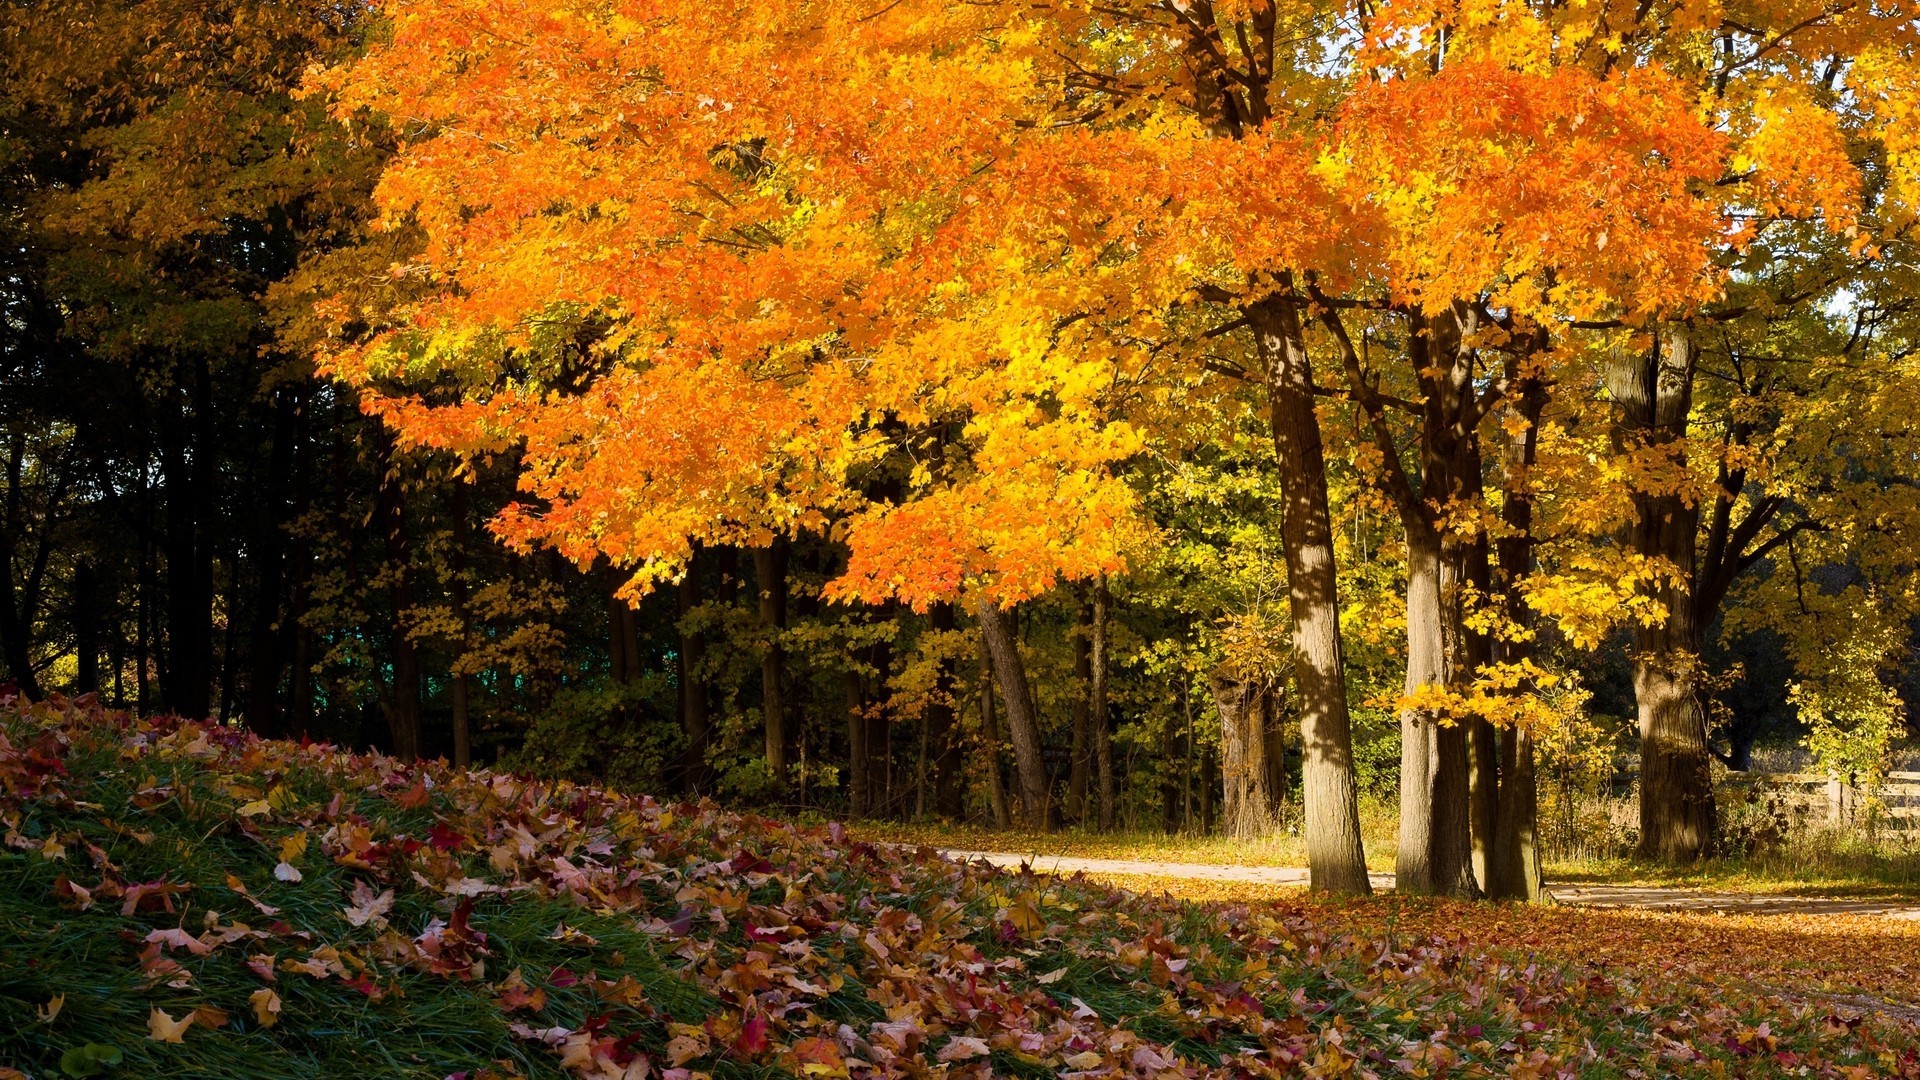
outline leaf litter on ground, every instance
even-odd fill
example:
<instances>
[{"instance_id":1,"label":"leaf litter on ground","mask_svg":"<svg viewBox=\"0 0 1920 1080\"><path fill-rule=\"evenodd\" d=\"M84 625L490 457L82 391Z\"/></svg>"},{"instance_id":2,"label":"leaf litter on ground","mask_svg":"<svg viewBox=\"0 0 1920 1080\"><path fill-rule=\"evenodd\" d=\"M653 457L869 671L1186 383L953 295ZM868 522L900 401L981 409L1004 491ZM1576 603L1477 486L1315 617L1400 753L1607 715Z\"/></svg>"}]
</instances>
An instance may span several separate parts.
<instances>
[{"instance_id":1,"label":"leaf litter on ground","mask_svg":"<svg viewBox=\"0 0 1920 1080\"><path fill-rule=\"evenodd\" d=\"M1850 1006L1838 990L1786 985L1788 948L1737 923L1711 935L1682 920L1636 936L1549 911L1409 901L1325 902L1294 895L1185 898L952 863L933 852L865 844L838 825L805 828L721 809L295 742L261 740L237 728L108 712L89 701L0 707L0 1076L587 1078L957 1077L1494 1076L1920 1076L1920 1030L1894 1012Z\"/></svg>"}]
</instances>

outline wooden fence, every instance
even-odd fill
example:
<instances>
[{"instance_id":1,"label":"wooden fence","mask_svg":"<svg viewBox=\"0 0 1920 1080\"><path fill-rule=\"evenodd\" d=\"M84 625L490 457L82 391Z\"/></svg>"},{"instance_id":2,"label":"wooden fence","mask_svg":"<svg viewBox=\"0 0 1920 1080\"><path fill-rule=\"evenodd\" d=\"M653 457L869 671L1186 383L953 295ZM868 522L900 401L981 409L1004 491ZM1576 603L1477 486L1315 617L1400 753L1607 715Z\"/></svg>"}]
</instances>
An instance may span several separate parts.
<instances>
[{"instance_id":1,"label":"wooden fence","mask_svg":"<svg viewBox=\"0 0 1920 1080\"><path fill-rule=\"evenodd\" d=\"M1796 809L1806 814L1809 823L1840 827L1871 825L1882 832L1920 833L1920 772L1897 771L1889 774L1886 781L1875 789L1857 781L1813 773L1732 773L1728 782L1749 787L1768 787L1780 791Z\"/></svg>"}]
</instances>

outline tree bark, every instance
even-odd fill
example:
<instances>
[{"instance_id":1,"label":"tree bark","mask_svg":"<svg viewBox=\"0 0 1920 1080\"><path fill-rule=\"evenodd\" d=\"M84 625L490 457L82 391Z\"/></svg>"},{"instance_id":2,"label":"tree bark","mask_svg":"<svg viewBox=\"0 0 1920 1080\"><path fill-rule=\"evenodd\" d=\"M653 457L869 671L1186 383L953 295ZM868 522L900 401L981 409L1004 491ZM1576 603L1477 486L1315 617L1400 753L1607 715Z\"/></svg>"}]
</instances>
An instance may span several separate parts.
<instances>
[{"instance_id":1,"label":"tree bark","mask_svg":"<svg viewBox=\"0 0 1920 1080\"><path fill-rule=\"evenodd\" d=\"M842 675L848 726L849 766L849 807L852 818L863 818L871 813L872 772L866 703L859 674L850 668Z\"/></svg>"},{"instance_id":2,"label":"tree bark","mask_svg":"<svg viewBox=\"0 0 1920 1080\"><path fill-rule=\"evenodd\" d=\"M468 575L471 526L466 482L457 478L452 481L451 501L454 524L450 558L450 594L459 636L450 686L451 721L454 765L464 768L472 764L470 676L464 669L465 654L472 644L472 633Z\"/></svg>"},{"instance_id":3,"label":"tree bark","mask_svg":"<svg viewBox=\"0 0 1920 1080\"><path fill-rule=\"evenodd\" d=\"M421 674L417 643L408 635L407 618L414 604L409 535L407 529L404 494L391 436L382 427L376 437L380 440L377 504L385 548L388 587L390 652L392 672L385 703L394 756L404 760L416 760L422 755L421 698Z\"/></svg>"},{"instance_id":4,"label":"tree bark","mask_svg":"<svg viewBox=\"0 0 1920 1080\"><path fill-rule=\"evenodd\" d=\"M1109 627L1111 599L1106 577L1102 574L1095 582L1093 597L1094 614L1091 635L1090 722L1092 726L1099 801L1099 827L1103 832L1115 829L1115 774L1111 742L1111 723L1108 695L1109 661Z\"/></svg>"},{"instance_id":5,"label":"tree bark","mask_svg":"<svg viewBox=\"0 0 1920 1080\"><path fill-rule=\"evenodd\" d=\"M1271 709L1272 688L1259 680L1215 670L1208 683L1222 724L1220 769L1222 777L1222 827L1226 835L1243 840L1270 836L1276 824L1271 812L1273 799L1268 785L1267 734Z\"/></svg>"},{"instance_id":6,"label":"tree bark","mask_svg":"<svg viewBox=\"0 0 1920 1080\"><path fill-rule=\"evenodd\" d=\"M1504 608L1504 620L1518 632L1503 635L1495 644L1495 658L1502 663L1518 663L1531 658L1533 646L1528 634L1534 620L1520 587L1534 565L1533 517L1534 497L1530 474L1536 458L1539 422L1548 400L1547 388L1533 372L1509 371L1515 409L1527 428L1507 442L1502 481L1502 534L1495 546L1499 571L1494 590ZM1501 730L1498 804L1493 855L1485 885L1490 899L1538 902L1543 889L1537 841L1537 780L1533 732L1523 726ZM1534 353L1544 353L1548 341L1540 331ZM1529 693L1532 687L1516 687L1512 693Z\"/></svg>"},{"instance_id":7,"label":"tree bark","mask_svg":"<svg viewBox=\"0 0 1920 1080\"><path fill-rule=\"evenodd\" d=\"M1634 626L1633 676L1641 738L1640 856L1670 862L1689 862L1712 852L1716 823L1706 719L1698 694L1700 632L1695 605L1698 506L1688 490L1635 491L1636 521L1628 528L1627 547L1636 555L1668 562L1678 580L1660 578L1642 588L1666 610L1665 618L1653 625ZM1606 381L1617 410L1612 435L1616 452L1661 452L1684 471L1696 352L1687 326L1665 327L1652 348L1640 354L1622 348L1610 359Z\"/></svg>"},{"instance_id":8,"label":"tree bark","mask_svg":"<svg viewBox=\"0 0 1920 1080\"><path fill-rule=\"evenodd\" d=\"M100 652L98 576L90 561L83 559L76 564L73 572L71 606L71 616L77 659L77 668L74 688L77 694L96 693L100 690L99 659Z\"/></svg>"},{"instance_id":9,"label":"tree bark","mask_svg":"<svg viewBox=\"0 0 1920 1080\"><path fill-rule=\"evenodd\" d=\"M1371 892L1361 840L1338 610L1338 591L1332 530L1328 506L1323 441L1313 402L1313 376L1291 291L1256 302L1245 309L1266 373L1269 414L1283 496L1282 526L1291 610L1296 695L1301 712L1305 837L1312 890L1363 896Z\"/></svg>"},{"instance_id":10,"label":"tree bark","mask_svg":"<svg viewBox=\"0 0 1920 1080\"><path fill-rule=\"evenodd\" d=\"M777 538L768 546L754 550L759 600L760 625L769 640L762 661L762 702L765 758L776 789L784 790L788 782L788 766L785 691L785 648L780 638L787 621L787 547L784 538Z\"/></svg>"},{"instance_id":11,"label":"tree bark","mask_svg":"<svg viewBox=\"0 0 1920 1080\"><path fill-rule=\"evenodd\" d=\"M678 642L677 667L681 729L686 743L683 764L683 786L689 795L703 794L711 787L711 781L706 758L710 734L709 686L703 670L706 648L705 634L688 626L694 612L703 602L699 574L701 558L696 551L677 587L676 602ZM626 611L620 627L630 650L637 648L634 620L631 608L623 604Z\"/></svg>"},{"instance_id":12,"label":"tree bark","mask_svg":"<svg viewBox=\"0 0 1920 1080\"><path fill-rule=\"evenodd\" d=\"M1048 830L1051 821L1050 794L1034 700L1018 648L1018 635L1013 611L983 598L978 607L978 613L996 681L999 685L1015 759L1024 825L1035 830Z\"/></svg>"},{"instance_id":13,"label":"tree bark","mask_svg":"<svg viewBox=\"0 0 1920 1080\"><path fill-rule=\"evenodd\" d=\"M989 804L996 828L1007 829L1012 827L1013 818L1001 769L1000 754L1001 738L998 729L995 705L996 693L990 648L983 628L981 639L980 662L980 682L981 732L988 786Z\"/></svg>"},{"instance_id":14,"label":"tree bark","mask_svg":"<svg viewBox=\"0 0 1920 1080\"><path fill-rule=\"evenodd\" d=\"M1286 770L1287 730L1285 719L1281 714L1280 687L1275 686L1267 698L1268 707L1265 722L1265 751L1269 812L1277 826L1282 823L1289 792L1289 783Z\"/></svg>"},{"instance_id":15,"label":"tree bark","mask_svg":"<svg viewBox=\"0 0 1920 1080\"><path fill-rule=\"evenodd\" d=\"M283 734L286 724L280 692L284 661L282 623L284 616L286 526L290 515L282 493L292 487L293 462L299 433L298 414L302 406L298 393L289 389L280 392L275 403L273 437L269 456L267 489L269 508L255 537L256 589L250 637L250 669L245 717L250 727L266 736Z\"/></svg>"},{"instance_id":16,"label":"tree bark","mask_svg":"<svg viewBox=\"0 0 1920 1080\"><path fill-rule=\"evenodd\" d=\"M1462 604L1466 557L1457 538L1441 517L1442 509L1471 496L1478 488L1477 422L1471 356L1462 346L1466 317L1457 306L1430 317L1411 312L1408 357L1424 395L1419 441L1421 470L1419 491L1400 483L1397 497L1408 549L1406 693L1410 698L1434 688L1450 688L1471 677ZM1402 709L1401 827L1396 873L1396 892L1470 898L1480 894L1473 872L1467 725L1423 707Z\"/></svg>"},{"instance_id":17,"label":"tree bark","mask_svg":"<svg viewBox=\"0 0 1920 1080\"><path fill-rule=\"evenodd\" d=\"M964 763L962 739L955 713L955 698L958 688L954 661L949 657L940 660L935 683L934 697L926 709L928 752L931 757L932 806L936 814L955 820L964 814ZM929 629L936 634L949 634L955 630L955 611L950 603L936 603L929 608Z\"/></svg>"},{"instance_id":18,"label":"tree bark","mask_svg":"<svg viewBox=\"0 0 1920 1080\"><path fill-rule=\"evenodd\" d=\"M177 401L162 424L162 475L166 490L166 534L165 547L167 614L165 657L162 684L162 706L182 716L203 719L210 715L212 675L212 543L205 538L210 529L213 444L210 376L204 359L197 364L190 389L191 417L184 416Z\"/></svg>"},{"instance_id":19,"label":"tree bark","mask_svg":"<svg viewBox=\"0 0 1920 1080\"><path fill-rule=\"evenodd\" d=\"M1073 703L1069 777L1065 805L1066 815L1075 822L1085 821L1088 785L1092 767L1091 701L1092 677L1092 642L1093 604L1089 596L1079 606L1079 619L1073 641L1074 648L1076 691Z\"/></svg>"}]
</instances>

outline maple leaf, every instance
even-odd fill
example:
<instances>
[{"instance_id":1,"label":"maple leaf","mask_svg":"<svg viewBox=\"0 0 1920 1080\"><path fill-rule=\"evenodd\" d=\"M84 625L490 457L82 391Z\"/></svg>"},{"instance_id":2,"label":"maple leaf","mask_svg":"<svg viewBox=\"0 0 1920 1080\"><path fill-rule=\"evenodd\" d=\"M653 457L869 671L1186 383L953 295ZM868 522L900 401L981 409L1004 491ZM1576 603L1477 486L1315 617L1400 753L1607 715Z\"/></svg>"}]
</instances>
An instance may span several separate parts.
<instances>
[{"instance_id":1,"label":"maple leaf","mask_svg":"<svg viewBox=\"0 0 1920 1080\"><path fill-rule=\"evenodd\" d=\"M124 894L121 912L122 916L129 916L140 910L162 910L169 913L174 912L173 897L191 891L194 886L190 884L169 882L163 878L154 881L128 886Z\"/></svg>"},{"instance_id":2,"label":"maple leaf","mask_svg":"<svg viewBox=\"0 0 1920 1080\"><path fill-rule=\"evenodd\" d=\"M352 890L350 906L342 910L342 914L349 924L356 927L366 926L370 923L376 926L385 926L385 915L392 907L395 901L394 889L387 889L376 895L364 881L356 881Z\"/></svg>"},{"instance_id":3,"label":"maple leaf","mask_svg":"<svg viewBox=\"0 0 1920 1080\"><path fill-rule=\"evenodd\" d=\"M936 1052L936 1060L947 1062L963 1061L988 1056L992 1050L984 1040L970 1036L957 1036L951 1039Z\"/></svg>"},{"instance_id":4,"label":"maple leaf","mask_svg":"<svg viewBox=\"0 0 1920 1080\"><path fill-rule=\"evenodd\" d=\"M166 1012L157 1008L152 1008L148 1019L149 1039L157 1041L173 1043L184 1043L184 1033L195 1024L195 1014L189 1014L181 1020L176 1021Z\"/></svg>"},{"instance_id":5,"label":"maple leaf","mask_svg":"<svg viewBox=\"0 0 1920 1080\"><path fill-rule=\"evenodd\" d=\"M249 1003L254 1012L258 1024L264 1028L271 1028L279 1023L282 1007L281 999L272 989L262 988L252 992L249 996Z\"/></svg>"},{"instance_id":6,"label":"maple leaf","mask_svg":"<svg viewBox=\"0 0 1920 1080\"><path fill-rule=\"evenodd\" d=\"M766 1053L770 1045L769 1031L770 1025L764 1016L754 1015L744 1019L741 1024L740 1032L731 1045L731 1053L740 1057L752 1058Z\"/></svg>"}]
</instances>

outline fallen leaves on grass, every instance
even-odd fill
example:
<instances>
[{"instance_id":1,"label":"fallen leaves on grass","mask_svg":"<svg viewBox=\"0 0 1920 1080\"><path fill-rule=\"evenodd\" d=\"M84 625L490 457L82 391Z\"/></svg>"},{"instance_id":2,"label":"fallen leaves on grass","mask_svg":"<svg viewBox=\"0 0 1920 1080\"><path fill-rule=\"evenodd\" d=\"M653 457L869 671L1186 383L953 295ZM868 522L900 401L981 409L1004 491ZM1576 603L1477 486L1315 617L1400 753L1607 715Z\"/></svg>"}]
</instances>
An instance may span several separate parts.
<instances>
[{"instance_id":1,"label":"fallen leaves on grass","mask_svg":"<svg viewBox=\"0 0 1920 1080\"><path fill-rule=\"evenodd\" d=\"M1295 894L1252 904L1244 886L1204 903L997 871L716 809L261 739L225 727L122 716L58 701L0 712L0 824L35 843L0 852L0 890L31 899L20 941L88 941L76 961L121 971L127 991L37 1025L1 1011L0 1059L44 1066L83 1045L132 1041L101 1018L140 1008L150 1035L125 1051L138 1071L247 1076L239 1055L283 1046L274 1075L521 1075L558 1069L579 1078L730 1075L1140 1078L1280 1075L1461 1076L1855 1074L1920 1076L1914 1028L1780 988L1785 963L1753 958L1738 925L1682 950L1690 923L1630 936L1561 912L1407 902L1319 903ZM91 871L38 857L45 837L57 833L69 849L98 846ZM342 1016L373 1032L391 1065L318 1054L366 1054L366 1039L342 1036Z\"/></svg>"}]
</instances>

